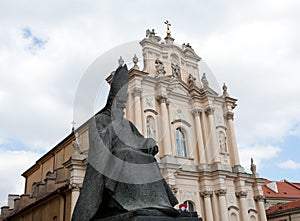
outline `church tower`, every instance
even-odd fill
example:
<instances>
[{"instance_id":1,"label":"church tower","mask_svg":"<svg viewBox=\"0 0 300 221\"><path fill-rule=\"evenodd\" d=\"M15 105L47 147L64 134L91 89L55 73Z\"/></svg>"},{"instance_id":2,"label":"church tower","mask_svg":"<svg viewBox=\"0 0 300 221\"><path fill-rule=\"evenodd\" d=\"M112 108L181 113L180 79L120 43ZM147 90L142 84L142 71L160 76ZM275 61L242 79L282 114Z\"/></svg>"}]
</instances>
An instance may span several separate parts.
<instances>
[{"instance_id":1,"label":"church tower","mask_svg":"<svg viewBox=\"0 0 300 221\"><path fill-rule=\"evenodd\" d=\"M171 35L168 22L166 22L168 27L166 36L163 40L152 30L146 30L146 36L141 42L143 57L144 70L139 70L136 56L133 60L135 64L130 71L130 77L128 101L126 115L146 137L153 137L159 143L159 153L157 159L165 178L181 203L187 202L191 210L196 210L201 217L208 221L218 220L225 221L233 220L248 221L262 221L266 220L262 187L264 180L259 178L255 171L251 174L246 174L240 164L236 138L233 124L234 110L237 100L228 94L226 84L222 88L224 92L220 95L210 87L209 82L205 73L200 73L199 66L200 58L189 44L182 44L181 47L174 43L174 39Z\"/></svg>"}]
</instances>

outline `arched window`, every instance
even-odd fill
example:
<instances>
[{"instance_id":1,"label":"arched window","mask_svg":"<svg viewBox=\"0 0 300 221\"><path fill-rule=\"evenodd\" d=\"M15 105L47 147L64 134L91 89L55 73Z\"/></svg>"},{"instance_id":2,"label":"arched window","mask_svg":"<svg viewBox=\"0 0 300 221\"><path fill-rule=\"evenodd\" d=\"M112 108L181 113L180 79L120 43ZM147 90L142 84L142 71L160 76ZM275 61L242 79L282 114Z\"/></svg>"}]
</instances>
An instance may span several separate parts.
<instances>
[{"instance_id":1,"label":"arched window","mask_svg":"<svg viewBox=\"0 0 300 221\"><path fill-rule=\"evenodd\" d=\"M186 149L186 140L185 135L181 128L177 128L176 131L176 142L177 152L178 156L182 157L186 157L187 156Z\"/></svg>"},{"instance_id":2,"label":"arched window","mask_svg":"<svg viewBox=\"0 0 300 221\"><path fill-rule=\"evenodd\" d=\"M235 213L231 213L230 218L231 221L238 221L238 217Z\"/></svg>"},{"instance_id":3,"label":"arched window","mask_svg":"<svg viewBox=\"0 0 300 221\"><path fill-rule=\"evenodd\" d=\"M194 212L195 211L194 207L194 203L192 201L188 200L184 202L187 206L187 210L190 212Z\"/></svg>"}]
</instances>

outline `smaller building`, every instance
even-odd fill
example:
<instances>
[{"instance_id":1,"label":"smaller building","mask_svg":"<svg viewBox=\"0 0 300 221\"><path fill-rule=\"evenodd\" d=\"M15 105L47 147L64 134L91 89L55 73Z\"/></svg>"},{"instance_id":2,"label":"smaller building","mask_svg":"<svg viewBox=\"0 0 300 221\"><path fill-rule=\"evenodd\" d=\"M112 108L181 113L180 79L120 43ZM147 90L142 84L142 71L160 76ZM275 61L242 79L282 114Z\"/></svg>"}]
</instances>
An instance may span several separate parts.
<instances>
[{"instance_id":1,"label":"smaller building","mask_svg":"<svg viewBox=\"0 0 300 221\"><path fill-rule=\"evenodd\" d=\"M298 201L294 201L286 203L275 205L271 207L266 211L267 215L267 219L270 221L299 221L300 219L300 200L296 200Z\"/></svg>"},{"instance_id":2,"label":"smaller building","mask_svg":"<svg viewBox=\"0 0 300 221\"><path fill-rule=\"evenodd\" d=\"M299 183L290 182L286 180L278 181L274 181L266 180L265 184L263 186L263 191L265 198L267 206L268 207L270 207L279 204L300 200L300 187Z\"/></svg>"},{"instance_id":3,"label":"smaller building","mask_svg":"<svg viewBox=\"0 0 300 221\"><path fill-rule=\"evenodd\" d=\"M265 199L266 211L268 221L300 221L300 187L299 183L290 182L286 180L278 181L274 181L266 180L266 181L262 188L264 193Z\"/></svg>"}]
</instances>

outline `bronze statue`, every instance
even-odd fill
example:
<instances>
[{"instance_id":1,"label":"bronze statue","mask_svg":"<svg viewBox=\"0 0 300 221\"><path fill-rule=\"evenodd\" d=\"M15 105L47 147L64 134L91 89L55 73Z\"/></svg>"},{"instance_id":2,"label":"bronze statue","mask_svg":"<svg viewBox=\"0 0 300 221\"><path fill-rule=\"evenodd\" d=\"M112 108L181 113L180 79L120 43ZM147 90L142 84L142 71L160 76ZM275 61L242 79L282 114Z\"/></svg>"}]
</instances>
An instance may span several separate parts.
<instances>
[{"instance_id":1,"label":"bronze statue","mask_svg":"<svg viewBox=\"0 0 300 221\"><path fill-rule=\"evenodd\" d=\"M178 216L178 211L172 207L178 203L176 198L171 191L168 185L161 175L159 168L154 156L158 152L158 148L154 139L145 137L141 135L133 123L124 118L124 109L126 104L129 78L126 65L118 68L114 74L106 106L89 121L89 151L87 168L81 192L73 213L72 221L90 221L125 213L129 211L146 210L155 215Z\"/></svg>"}]
</instances>

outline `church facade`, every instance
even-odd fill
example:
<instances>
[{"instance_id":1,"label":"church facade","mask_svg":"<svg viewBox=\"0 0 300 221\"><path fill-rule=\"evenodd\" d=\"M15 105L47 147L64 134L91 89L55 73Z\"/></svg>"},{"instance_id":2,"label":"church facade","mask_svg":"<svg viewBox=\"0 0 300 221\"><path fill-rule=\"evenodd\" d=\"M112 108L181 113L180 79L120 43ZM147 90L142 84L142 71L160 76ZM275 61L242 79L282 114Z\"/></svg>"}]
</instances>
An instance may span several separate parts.
<instances>
[{"instance_id":1,"label":"church facade","mask_svg":"<svg viewBox=\"0 0 300 221\"><path fill-rule=\"evenodd\" d=\"M207 221L266 221L262 186L265 181L256 174L255 164L252 164L252 174L246 173L240 164L238 149L234 128L233 119L237 100L231 97L227 91L227 85L223 85L223 93L219 94L211 88L207 76L199 71L199 63L201 59L189 44L176 45L170 31L167 31L167 35L163 40L155 34L154 30L147 30L146 36L141 42L144 67L140 70L136 55L133 59L134 66L130 70L129 90L125 117L132 121L145 137L152 137L158 142L159 152L156 157L164 177L180 202L188 205L189 210L197 211L198 215ZM21 196L9 195L8 206L2 207L0 219L29 221L41 219L46 220L69 220L79 195L84 176L89 142L88 137L88 126L86 122L73 132L47 153L22 175L26 178L25 193ZM106 79L110 83L111 75Z\"/></svg>"}]
</instances>

